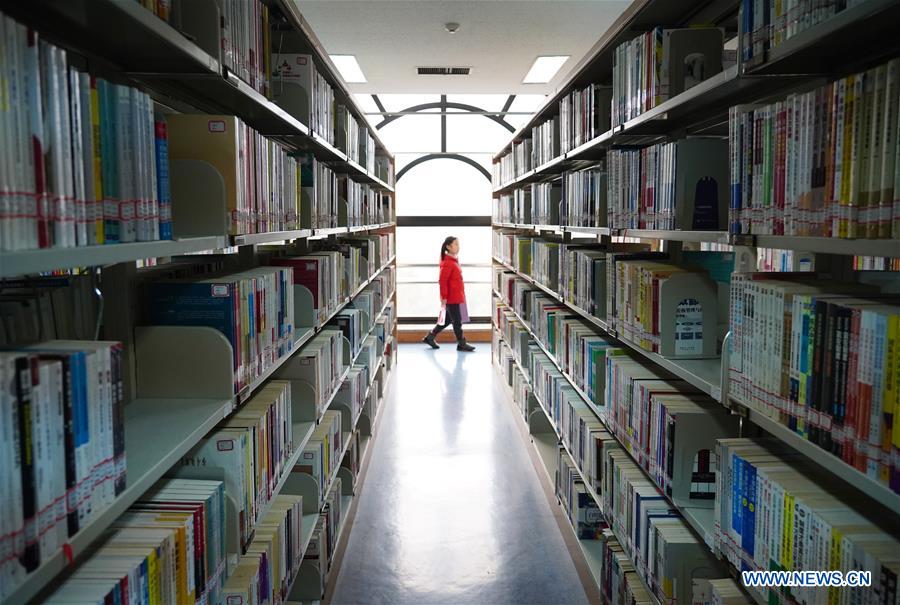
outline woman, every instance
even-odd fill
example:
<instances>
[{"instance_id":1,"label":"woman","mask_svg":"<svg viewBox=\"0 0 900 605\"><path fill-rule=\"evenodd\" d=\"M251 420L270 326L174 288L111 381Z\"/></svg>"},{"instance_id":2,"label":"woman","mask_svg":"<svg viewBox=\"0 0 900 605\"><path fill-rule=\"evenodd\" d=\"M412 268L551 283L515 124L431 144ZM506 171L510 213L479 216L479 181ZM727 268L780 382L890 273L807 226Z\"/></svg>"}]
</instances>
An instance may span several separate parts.
<instances>
[{"instance_id":1,"label":"woman","mask_svg":"<svg viewBox=\"0 0 900 605\"><path fill-rule=\"evenodd\" d=\"M439 322L425 337L423 341L434 349L438 349L439 345L435 342L435 337L445 328L452 323L457 342L457 350L469 352L474 351L474 347L468 344L463 336L462 323L468 320L465 297L464 284L458 260L459 242L456 237L450 236L444 240L441 249L441 258L439 279L440 295L444 319L443 324Z\"/></svg>"}]
</instances>

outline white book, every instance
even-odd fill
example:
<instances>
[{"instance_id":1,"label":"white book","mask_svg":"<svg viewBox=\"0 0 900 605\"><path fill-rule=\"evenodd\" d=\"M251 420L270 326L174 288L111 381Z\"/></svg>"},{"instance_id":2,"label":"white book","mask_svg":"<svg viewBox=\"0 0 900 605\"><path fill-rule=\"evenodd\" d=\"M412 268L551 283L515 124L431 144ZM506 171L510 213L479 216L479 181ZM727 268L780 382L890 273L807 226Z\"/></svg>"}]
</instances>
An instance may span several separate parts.
<instances>
[{"instance_id":1,"label":"white book","mask_svg":"<svg viewBox=\"0 0 900 605\"><path fill-rule=\"evenodd\" d=\"M84 128L91 129L89 107L87 114L88 120L86 125L83 121L85 113L82 107L83 93L82 95L80 73L70 67L68 71L69 87L69 109L71 128L72 169L73 181L73 199L75 215L75 245L83 246L88 244L88 220L87 201L84 166L85 151L83 146L84 142Z\"/></svg>"},{"instance_id":2,"label":"white book","mask_svg":"<svg viewBox=\"0 0 900 605\"><path fill-rule=\"evenodd\" d=\"M119 199L120 243L127 243L137 241L137 211L134 173L135 153L134 145L135 141L130 87L113 85L113 90L116 118L116 141L117 171L119 190Z\"/></svg>"}]
</instances>

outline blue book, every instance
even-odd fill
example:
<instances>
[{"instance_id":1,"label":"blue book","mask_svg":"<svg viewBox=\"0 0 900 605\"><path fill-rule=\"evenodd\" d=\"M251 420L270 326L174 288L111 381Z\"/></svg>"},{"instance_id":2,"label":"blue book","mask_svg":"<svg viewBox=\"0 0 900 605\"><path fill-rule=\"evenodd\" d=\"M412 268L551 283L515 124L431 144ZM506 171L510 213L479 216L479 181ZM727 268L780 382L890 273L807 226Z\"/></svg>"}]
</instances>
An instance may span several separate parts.
<instances>
[{"instance_id":1,"label":"blue book","mask_svg":"<svg viewBox=\"0 0 900 605\"><path fill-rule=\"evenodd\" d=\"M237 332L236 309L235 299L237 286L232 282L199 283L183 282L152 282L145 285L142 295L143 300L141 319L143 325L176 326L205 326L221 331L232 345L235 373L239 367L240 357L239 342L240 336Z\"/></svg>"},{"instance_id":2,"label":"blue book","mask_svg":"<svg viewBox=\"0 0 900 605\"><path fill-rule=\"evenodd\" d=\"M743 473L744 481L744 499L743 497L744 508L742 512L742 529L741 533L742 539L742 549L751 559L754 555L755 543L755 519L756 497L756 479L757 469L750 463L744 461L744 469Z\"/></svg>"},{"instance_id":3,"label":"blue book","mask_svg":"<svg viewBox=\"0 0 900 605\"><path fill-rule=\"evenodd\" d=\"M742 529L742 506L741 502L742 490L742 466L743 462L737 454L732 454L732 471L733 475L732 480L732 529L740 536Z\"/></svg>"},{"instance_id":4,"label":"blue book","mask_svg":"<svg viewBox=\"0 0 900 605\"><path fill-rule=\"evenodd\" d=\"M172 240L172 218L171 201L167 126L164 115L157 113L154 118L154 142L155 140L157 194L159 205L159 239L164 240Z\"/></svg>"}]
</instances>

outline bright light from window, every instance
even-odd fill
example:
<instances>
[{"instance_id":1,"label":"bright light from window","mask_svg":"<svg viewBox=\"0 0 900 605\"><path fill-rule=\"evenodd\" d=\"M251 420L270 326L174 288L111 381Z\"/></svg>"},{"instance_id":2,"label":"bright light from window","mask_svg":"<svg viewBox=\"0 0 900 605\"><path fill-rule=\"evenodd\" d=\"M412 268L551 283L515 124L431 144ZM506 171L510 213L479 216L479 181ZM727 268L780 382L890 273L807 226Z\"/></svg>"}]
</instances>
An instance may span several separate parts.
<instances>
[{"instance_id":1,"label":"bright light from window","mask_svg":"<svg viewBox=\"0 0 900 605\"><path fill-rule=\"evenodd\" d=\"M330 57L339 71L343 79L348 83L365 83L367 81L354 55L330 55Z\"/></svg>"},{"instance_id":2,"label":"bright light from window","mask_svg":"<svg viewBox=\"0 0 900 605\"><path fill-rule=\"evenodd\" d=\"M534 62L531 68L525 77L522 83L548 83L556 74L562 66L568 60L569 56L539 56Z\"/></svg>"}]
</instances>

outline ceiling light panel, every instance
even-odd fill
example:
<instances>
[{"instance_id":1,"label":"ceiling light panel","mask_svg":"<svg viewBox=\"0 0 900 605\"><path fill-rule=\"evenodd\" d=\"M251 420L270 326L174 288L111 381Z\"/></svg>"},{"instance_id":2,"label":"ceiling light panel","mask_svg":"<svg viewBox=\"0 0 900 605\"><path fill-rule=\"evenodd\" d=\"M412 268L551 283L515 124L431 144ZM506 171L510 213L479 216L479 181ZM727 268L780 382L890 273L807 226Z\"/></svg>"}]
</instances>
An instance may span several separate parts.
<instances>
[{"instance_id":1,"label":"ceiling light panel","mask_svg":"<svg viewBox=\"0 0 900 605\"><path fill-rule=\"evenodd\" d=\"M366 83L367 81L354 55L330 55L331 59L337 68L345 82L350 83Z\"/></svg>"},{"instance_id":2,"label":"ceiling light panel","mask_svg":"<svg viewBox=\"0 0 900 605\"><path fill-rule=\"evenodd\" d=\"M541 56L537 57L523 81L526 84L541 84L550 82L562 66L565 64L569 57L568 55L565 56Z\"/></svg>"}]
</instances>

